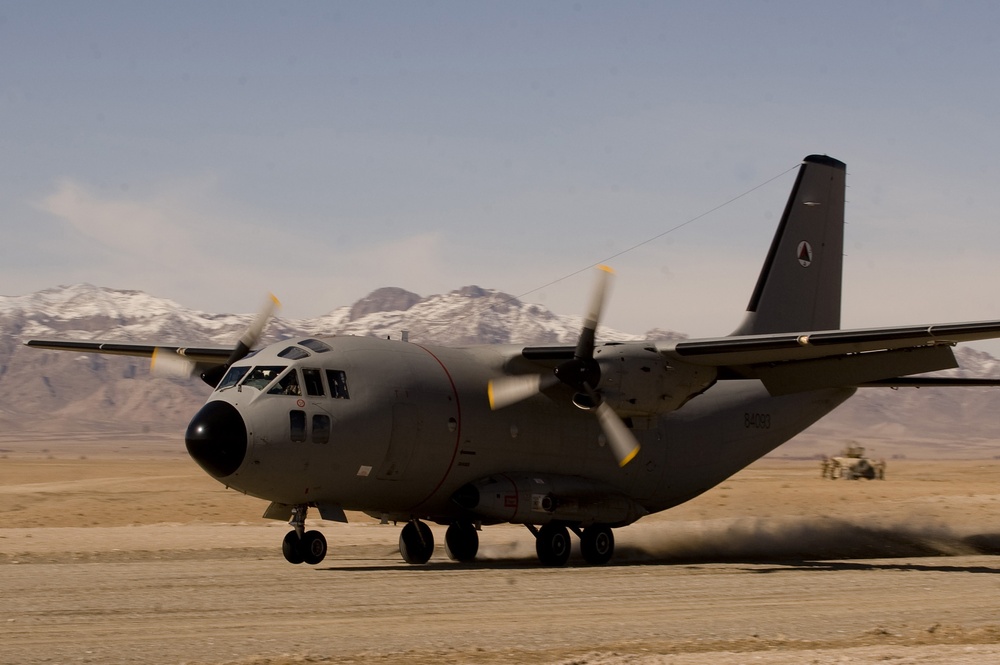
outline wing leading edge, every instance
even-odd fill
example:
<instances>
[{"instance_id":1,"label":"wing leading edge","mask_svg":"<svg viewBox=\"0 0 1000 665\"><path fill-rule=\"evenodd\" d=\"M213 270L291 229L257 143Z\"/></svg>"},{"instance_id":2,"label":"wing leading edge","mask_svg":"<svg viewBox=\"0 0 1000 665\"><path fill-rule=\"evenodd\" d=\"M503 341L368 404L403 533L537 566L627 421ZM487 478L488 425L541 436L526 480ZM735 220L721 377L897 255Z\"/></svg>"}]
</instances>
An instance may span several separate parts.
<instances>
[{"instance_id":1,"label":"wing leading edge","mask_svg":"<svg viewBox=\"0 0 1000 665\"><path fill-rule=\"evenodd\" d=\"M225 363L233 349L187 347L104 342L91 342L48 340L27 340L24 345L35 348L64 351L77 351L83 353L93 353L153 358L154 353L168 351L175 353L196 363L210 365L217 365Z\"/></svg>"}]
</instances>

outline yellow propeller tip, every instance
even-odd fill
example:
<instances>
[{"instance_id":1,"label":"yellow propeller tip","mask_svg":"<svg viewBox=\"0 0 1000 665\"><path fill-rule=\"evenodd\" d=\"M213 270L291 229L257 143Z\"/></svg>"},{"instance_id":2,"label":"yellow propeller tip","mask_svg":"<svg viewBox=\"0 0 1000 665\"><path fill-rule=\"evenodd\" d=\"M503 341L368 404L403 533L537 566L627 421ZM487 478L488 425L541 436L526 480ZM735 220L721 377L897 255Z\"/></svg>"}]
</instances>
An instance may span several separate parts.
<instances>
[{"instance_id":1,"label":"yellow propeller tip","mask_svg":"<svg viewBox=\"0 0 1000 665\"><path fill-rule=\"evenodd\" d=\"M272 302L275 306L279 307L281 306L281 302L280 301L273 293L268 293L269 297Z\"/></svg>"},{"instance_id":2,"label":"yellow propeller tip","mask_svg":"<svg viewBox=\"0 0 1000 665\"><path fill-rule=\"evenodd\" d=\"M598 269L607 273L611 274L615 274L615 272L611 267L602 264L597 266Z\"/></svg>"},{"instance_id":3,"label":"yellow propeller tip","mask_svg":"<svg viewBox=\"0 0 1000 665\"><path fill-rule=\"evenodd\" d=\"M493 382L489 380L487 389L489 404L491 410L495 410L495 408Z\"/></svg>"},{"instance_id":4,"label":"yellow propeller tip","mask_svg":"<svg viewBox=\"0 0 1000 665\"><path fill-rule=\"evenodd\" d=\"M634 459L640 450L640 446L637 445L619 464L621 468L625 466Z\"/></svg>"}]
</instances>

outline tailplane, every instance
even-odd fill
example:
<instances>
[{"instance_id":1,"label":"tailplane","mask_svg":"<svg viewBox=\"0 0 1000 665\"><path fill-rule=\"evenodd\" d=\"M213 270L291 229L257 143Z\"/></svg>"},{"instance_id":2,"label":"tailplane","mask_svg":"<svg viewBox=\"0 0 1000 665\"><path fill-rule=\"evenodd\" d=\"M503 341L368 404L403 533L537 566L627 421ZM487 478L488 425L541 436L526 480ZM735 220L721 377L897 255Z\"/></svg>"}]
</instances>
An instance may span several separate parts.
<instances>
[{"instance_id":1,"label":"tailplane","mask_svg":"<svg viewBox=\"0 0 1000 665\"><path fill-rule=\"evenodd\" d=\"M733 335L747 335L817 330L840 329L846 164L828 156L810 155L804 159L749 304L745 318Z\"/></svg>"}]
</instances>

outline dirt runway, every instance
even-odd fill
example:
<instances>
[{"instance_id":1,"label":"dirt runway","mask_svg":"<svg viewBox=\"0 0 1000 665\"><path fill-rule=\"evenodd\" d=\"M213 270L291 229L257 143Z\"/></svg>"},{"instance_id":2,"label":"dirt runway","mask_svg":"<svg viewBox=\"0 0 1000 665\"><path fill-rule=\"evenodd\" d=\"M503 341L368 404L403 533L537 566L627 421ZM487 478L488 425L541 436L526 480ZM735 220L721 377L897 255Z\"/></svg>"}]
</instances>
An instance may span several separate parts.
<instances>
[{"instance_id":1,"label":"dirt runway","mask_svg":"<svg viewBox=\"0 0 1000 665\"><path fill-rule=\"evenodd\" d=\"M538 568L530 535L523 527L488 527L482 533L482 559L471 566L449 562L440 549L426 567L404 565L396 549L399 528L360 518L348 525L316 522L329 539L332 551L320 567L292 566L282 560L278 546L287 526L258 519L263 503L224 490L183 458L87 459L13 455L0 461L0 662L9 663L522 663L882 663L981 663L1000 660L1000 462L899 463L885 482L822 481L814 463L762 461L696 501L616 532L619 548L613 565L591 568L575 557L565 569Z\"/></svg>"}]
</instances>

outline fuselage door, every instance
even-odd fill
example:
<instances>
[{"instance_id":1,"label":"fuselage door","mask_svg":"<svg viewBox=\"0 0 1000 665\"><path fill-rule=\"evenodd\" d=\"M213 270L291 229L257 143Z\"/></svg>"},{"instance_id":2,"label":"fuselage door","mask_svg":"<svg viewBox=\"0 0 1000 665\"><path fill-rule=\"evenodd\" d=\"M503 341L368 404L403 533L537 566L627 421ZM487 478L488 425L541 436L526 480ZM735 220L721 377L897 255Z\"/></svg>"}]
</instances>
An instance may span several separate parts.
<instances>
[{"instance_id":1,"label":"fuselage door","mask_svg":"<svg viewBox=\"0 0 1000 665\"><path fill-rule=\"evenodd\" d=\"M407 403L397 403L393 405L392 415L392 427L389 444L384 458L377 472L377 478L387 480L399 480L403 478L413 454L415 442L419 440L421 435L421 422L418 409L415 405Z\"/></svg>"}]
</instances>

